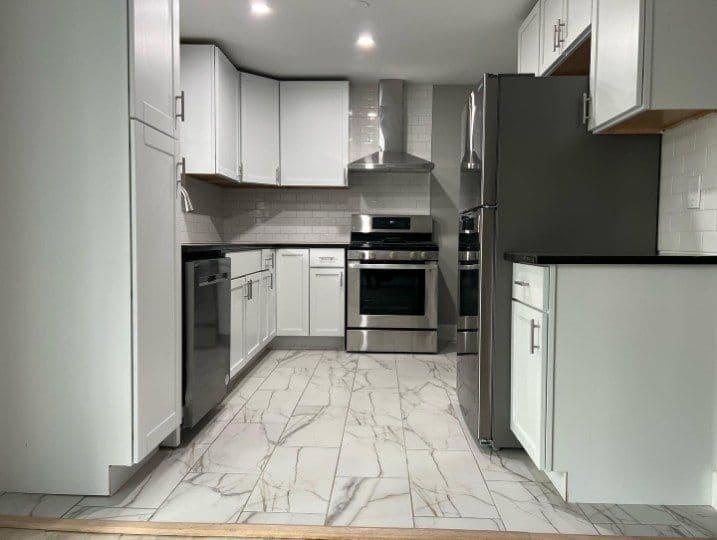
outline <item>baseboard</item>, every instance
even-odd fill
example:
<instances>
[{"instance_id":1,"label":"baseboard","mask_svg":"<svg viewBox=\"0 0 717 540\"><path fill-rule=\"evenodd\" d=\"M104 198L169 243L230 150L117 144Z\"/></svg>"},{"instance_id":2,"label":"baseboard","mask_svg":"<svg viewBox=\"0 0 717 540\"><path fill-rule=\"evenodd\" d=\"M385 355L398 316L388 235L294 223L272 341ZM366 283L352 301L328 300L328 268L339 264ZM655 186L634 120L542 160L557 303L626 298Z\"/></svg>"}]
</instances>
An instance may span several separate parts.
<instances>
[{"instance_id":1,"label":"baseboard","mask_svg":"<svg viewBox=\"0 0 717 540\"><path fill-rule=\"evenodd\" d=\"M328 337L306 336L277 336L272 341L270 345L272 349L290 349L333 350L337 349L344 350L344 337Z\"/></svg>"},{"instance_id":2,"label":"baseboard","mask_svg":"<svg viewBox=\"0 0 717 540\"><path fill-rule=\"evenodd\" d=\"M438 325L438 337L439 341L456 342L457 336L457 325Z\"/></svg>"}]
</instances>

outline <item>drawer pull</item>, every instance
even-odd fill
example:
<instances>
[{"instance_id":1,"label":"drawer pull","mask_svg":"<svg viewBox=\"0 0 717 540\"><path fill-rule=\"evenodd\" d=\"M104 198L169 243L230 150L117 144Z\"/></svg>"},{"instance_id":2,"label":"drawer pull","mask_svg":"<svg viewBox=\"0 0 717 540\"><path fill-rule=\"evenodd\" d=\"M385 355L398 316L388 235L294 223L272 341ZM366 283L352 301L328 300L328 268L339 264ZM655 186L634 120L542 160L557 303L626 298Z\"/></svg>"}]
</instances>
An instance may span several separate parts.
<instances>
[{"instance_id":1,"label":"drawer pull","mask_svg":"<svg viewBox=\"0 0 717 540\"><path fill-rule=\"evenodd\" d=\"M517 280L513 282L515 283L513 284L524 287L528 287L529 285L529 283L525 281Z\"/></svg>"}]
</instances>

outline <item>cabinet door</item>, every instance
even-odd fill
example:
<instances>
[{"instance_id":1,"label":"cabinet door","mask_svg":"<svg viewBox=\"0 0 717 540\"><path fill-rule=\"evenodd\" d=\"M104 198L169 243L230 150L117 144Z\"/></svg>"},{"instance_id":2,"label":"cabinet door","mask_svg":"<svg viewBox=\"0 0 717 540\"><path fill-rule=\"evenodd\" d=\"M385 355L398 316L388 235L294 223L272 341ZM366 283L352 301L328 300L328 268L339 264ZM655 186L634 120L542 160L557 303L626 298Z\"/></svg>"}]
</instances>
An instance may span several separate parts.
<instances>
[{"instance_id":1,"label":"cabinet door","mask_svg":"<svg viewBox=\"0 0 717 540\"><path fill-rule=\"evenodd\" d=\"M591 86L592 110L590 128L597 127L625 113L631 112L642 106L642 73L644 18L644 0L596 0L593 12L592 33L591 70L590 78Z\"/></svg>"},{"instance_id":2,"label":"cabinet door","mask_svg":"<svg viewBox=\"0 0 717 540\"><path fill-rule=\"evenodd\" d=\"M269 327L268 324L268 304L269 288L270 272L266 271L262 271L260 281L260 343L262 346L266 344L268 340Z\"/></svg>"},{"instance_id":3,"label":"cabinet door","mask_svg":"<svg viewBox=\"0 0 717 540\"><path fill-rule=\"evenodd\" d=\"M215 47L215 85L215 107L214 114L215 120L216 148L215 163L216 173L236 181L240 181L240 84L239 73L233 65L219 49Z\"/></svg>"},{"instance_id":4,"label":"cabinet door","mask_svg":"<svg viewBox=\"0 0 717 540\"><path fill-rule=\"evenodd\" d=\"M230 350L230 377L234 377L245 363L244 342L244 299L246 292L246 281L244 277L231 279L231 317Z\"/></svg>"},{"instance_id":5,"label":"cabinet door","mask_svg":"<svg viewBox=\"0 0 717 540\"><path fill-rule=\"evenodd\" d=\"M131 123L131 180L133 287L132 305L133 335L134 461L139 462L178 426L176 377L179 363L176 334L177 326L176 292L177 248L175 237L175 185L177 172L176 141L169 136L145 125L134 119Z\"/></svg>"},{"instance_id":6,"label":"cabinet door","mask_svg":"<svg viewBox=\"0 0 717 540\"><path fill-rule=\"evenodd\" d=\"M181 154L186 160L186 172L192 174L215 174L216 161L215 156L216 139L214 113L214 102L215 96L214 57L216 48L212 45L181 44L181 88L184 93L184 119L181 123Z\"/></svg>"},{"instance_id":7,"label":"cabinet door","mask_svg":"<svg viewBox=\"0 0 717 540\"><path fill-rule=\"evenodd\" d=\"M178 0L131 0L129 4L130 14L130 116L147 124L171 136L176 137L176 104L178 93L178 75L177 71L179 44L179 13Z\"/></svg>"},{"instance_id":8,"label":"cabinet door","mask_svg":"<svg viewBox=\"0 0 717 540\"><path fill-rule=\"evenodd\" d=\"M534 7L519 29L518 36L518 73L535 74L540 73L540 1Z\"/></svg>"},{"instance_id":9,"label":"cabinet door","mask_svg":"<svg viewBox=\"0 0 717 540\"><path fill-rule=\"evenodd\" d=\"M562 43L562 50L569 48L573 43L577 39L587 30L591 23L592 9L592 0L566 0L566 25L563 29L561 37Z\"/></svg>"},{"instance_id":10,"label":"cabinet door","mask_svg":"<svg viewBox=\"0 0 717 540\"><path fill-rule=\"evenodd\" d=\"M344 336L344 268L312 268L310 274L310 336Z\"/></svg>"},{"instance_id":11,"label":"cabinet door","mask_svg":"<svg viewBox=\"0 0 717 540\"><path fill-rule=\"evenodd\" d=\"M511 371L511 429L538 468L545 469L545 450L547 387L547 331L548 315L513 300L512 306Z\"/></svg>"},{"instance_id":12,"label":"cabinet door","mask_svg":"<svg viewBox=\"0 0 717 540\"><path fill-rule=\"evenodd\" d=\"M561 24L565 24L565 19L564 15L565 11L564 0L541 0L541 28L542 32L541 45L541 74L546 72L559 57L561 53L561 45L559 41L559 32L561 29Z\"/></svg>"},{"instance_id":13,"label":"cabinet door","mask_svg":"<svg viewBox=\"0 0 717 540\"><path fill-rule=\"evenodd\" d=\"M274 273L273 269L270 273L270 277L269 288L267 298L267 322L268 334L267 341L271 341L277 334L277 310L276 279L275 271Z\"/></svg>"},{"instance_id":14,"label":"cabinet door","mask_svg":"<svg viewBox=\"0 0 717 540\"><path fill-rule=\"evenodd\" d=\"M241 150L242 182L277 185L279 165L279 82L275 80L241 72Z\"/></svg>"},{"instance_id":15,"label":"cabinet door","mask_svg":"<svg viewBox=\"0 0 717 540\"><path fill-rule=\"evenodd\" d=\"M245 295L244 314L244 352L246 362L250 361L256 354L259 350L261 345L261 273L257 273L246 277L246 284L247 290Z\"/></svg>"},{"instance_id":16,"label":"cabinet door","mask_svg":"<svg viewBox=\"0 0 717 540\"><path fill-rule=\"evenodd\" d=\"M309 336L309 249L279 249L277 253L276 269L277 323L277 336Z\"/></svg>"},{"instance_id":17,"label":"cabinet door","mask_svg":"<svg viewBox=\"0 0 717 540\"><path fill-rule=\"evenodd\" d=\"M281 169L280 184L285 185L346 186L348 159L348 82L304 81L280 82L281 134Z\"/></svg>"}]
</instances>

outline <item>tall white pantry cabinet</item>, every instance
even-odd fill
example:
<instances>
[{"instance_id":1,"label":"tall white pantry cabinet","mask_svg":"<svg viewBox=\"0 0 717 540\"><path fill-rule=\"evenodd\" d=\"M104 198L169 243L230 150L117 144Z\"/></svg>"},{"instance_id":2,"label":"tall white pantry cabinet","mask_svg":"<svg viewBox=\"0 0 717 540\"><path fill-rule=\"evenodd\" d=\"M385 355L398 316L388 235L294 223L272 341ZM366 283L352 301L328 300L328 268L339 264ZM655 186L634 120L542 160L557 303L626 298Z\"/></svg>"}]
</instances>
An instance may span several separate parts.
<instances>
[{"instance_id":1,"label":"tall white pantry cabinet","mask_svg":"<svg viewBox=\"0 0 717 540\"><path fill-rule=\"evenodd\" d=\"M0 491L106 495L114 491L161 442L174 433L182 420L179 387L179 253L175 235L179 91L178 0L136 0L108 2L36 0L6 2L0 24L0 64L3 70L0 115L0 159L6 169L0 187L0 240L4 249L0 273L0 374Z\"/></svg>"}]
</instances>

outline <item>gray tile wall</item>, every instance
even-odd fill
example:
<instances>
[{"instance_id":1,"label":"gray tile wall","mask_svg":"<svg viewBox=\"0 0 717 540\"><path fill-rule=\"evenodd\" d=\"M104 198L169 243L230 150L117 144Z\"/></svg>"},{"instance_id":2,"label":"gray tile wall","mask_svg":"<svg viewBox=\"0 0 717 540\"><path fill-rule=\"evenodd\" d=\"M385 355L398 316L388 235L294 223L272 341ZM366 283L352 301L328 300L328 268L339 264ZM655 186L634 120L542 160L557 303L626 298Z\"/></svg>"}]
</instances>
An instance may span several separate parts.
<instances>
[{"instance_id":1,"label":"gray tile wall","mask_svg":"<svg viewBox=\"0 0 717 540\"><path fill-rule=\"evenodd\" d=\"M663 134L660 194L658 248L661 253L717 254L717 114L712 114L699 119L683 123Z\"/></svg>"}]
</instances>

